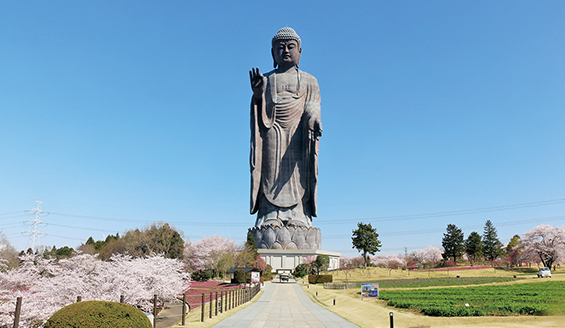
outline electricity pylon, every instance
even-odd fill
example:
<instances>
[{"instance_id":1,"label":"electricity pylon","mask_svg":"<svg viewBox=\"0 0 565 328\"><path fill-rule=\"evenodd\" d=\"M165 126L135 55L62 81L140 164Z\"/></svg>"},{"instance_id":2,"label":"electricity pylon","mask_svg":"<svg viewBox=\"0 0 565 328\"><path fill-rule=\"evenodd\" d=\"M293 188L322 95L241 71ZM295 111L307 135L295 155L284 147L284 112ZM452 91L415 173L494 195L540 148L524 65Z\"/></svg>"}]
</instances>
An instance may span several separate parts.
<instances>
[{"instance_id":1,"label":"electricity pylon","mask_svg":"<svg viewBox=\"0 0 565 328\"><path fill-rule=\"evenodd\" d=\"M41 208L42 201L36 200L36 207L32 209L27 210L24 212L30 213L34 212L34 218L29 220L24 221L24 223L30 222L32 225L32 229L22 232L25 234L29 234L28 245L32 250L36 251L40 245L40 235L45 235L40 230L40 226L45 223L41 220L40 216L48 213L44 211Z\"/></svg>"}]
</instances>

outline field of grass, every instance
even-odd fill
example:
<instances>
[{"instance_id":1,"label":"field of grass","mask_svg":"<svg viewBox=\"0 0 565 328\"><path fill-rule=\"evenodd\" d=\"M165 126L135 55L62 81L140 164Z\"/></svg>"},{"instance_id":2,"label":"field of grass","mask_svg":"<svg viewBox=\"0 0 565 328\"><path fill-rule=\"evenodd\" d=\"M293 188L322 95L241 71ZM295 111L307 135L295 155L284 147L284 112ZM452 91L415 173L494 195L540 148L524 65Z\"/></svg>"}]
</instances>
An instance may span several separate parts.
<instances>
[{"instance_id":1,"label":"field of grass","mask_svg":"<svg viewBox=\"0 0 565 328\"><path fill-rule=\"evenodd\" d=\"M512 277L515 275L519 277L536 277L537 268L505 269L498 269L487 267L467 267L449 268L442 268L442 270L407 270L397 269L391 270L384 268L371 267L366 269L359 269L340 271L333 271L323 274L332 274L334 282L364 282L377 280L379 281L393 279L436 278L446 278L459 276L463 278L480 277Z\"/></svg>"},{"instance_id":2,"label":"field of grass","mask_svg":"<svg viewBox=\"0 0 565 328\"><path fill-rule=\"evenodd\" d=\"M473 316L496 315L514 315L518 314L527 315L562 315L565 304L565 281L548 281L542 284L534 283L488 286L477 286L462 288L447 288L400 290L382 290L379 297L395 308L415 309L426 315L435 316Z\"/></svg>"},{"instance_id":3,"label":"field of grass","mask_svg":"<svg viewBox=\"0 0 565 328\"><path fill-rule=\"evenodd\" d=\"M362 300L358 294L359 289L337 290L324 289L321 284L308 286L304 285L303 289L312 297L318 291L317 299L326 305L327 309L362 327L389 327L389 314L393 312L395 327L415 327L470 328L482 327L495 328L564 327L565 316L553 315L538 316L526 315L463 317L437 317L423 315L416 310L395 308L387 305L384 300L366 299ZM417 270L408 272L401 270L391 270L379 268L348 270L347 273L340 271L331 272L336 282L377 282L382 286L389 280L393 285L395 280L413 279L417 281L427 278L447 278L459 275L464 279L476 277L501 278L510 278L516 275L519 279L510 279L506 282L497 282L493 281L484 286L524 285L533 284L541 286L547 283L557 281L565 281L564 268L553 272L553 279L540 279L536 277L537 267L504 270L491 268L482 269L449 271L427 271ZM432 290L436 288L447 289L457 289L461 287L425 287L421 286L413 289ZM333 302L335 298L335 306Z\"/></svg>"},{"instance_id":4,"label":"field of grass","mask_svg":"<svg viewBox=\"0 0 565 328\"><path fill-rule=\"evenodd\" d=\"M510 282L515 281L518 279L523 279L525 278L502 277L480 277L458 278L445 278L425 278L403 279L396 279L380 280L379 285L381 289L408 288L440 287L451 286L462 286ZM357 287L360 287L361 282L359 282Z\"/></svg>"},{"instance_id":5,"label":"field of grass","mask_svg":"<svg viewBox=\"0 0 565 328\"><path fill-rule=\"evenodd\" d=\"M336 290L324 289L322 285L304 285L303 288L311 298L318 292L317 300L323 303L327 309L362 327L389 327L389 314L393 312L395 327L410 327L475 328L479 327L486 328L527 328L531 327L564 328L565 317L553 315L544 316L524 315L498 316L462 317L439 317L427 316L409 309L399 309L388 306L384 300L368 299L362 300L357 293L360 289ZM540 286L555 280L565 281L565 276L545 280L541 279L521 279L515 283L518 287L527 281ZM427 288L424 290L436 290L433 288ZM444 290L453 288L440 288ZM335 298L335 306L333 302Z\"/></svg>"}]
</instances>

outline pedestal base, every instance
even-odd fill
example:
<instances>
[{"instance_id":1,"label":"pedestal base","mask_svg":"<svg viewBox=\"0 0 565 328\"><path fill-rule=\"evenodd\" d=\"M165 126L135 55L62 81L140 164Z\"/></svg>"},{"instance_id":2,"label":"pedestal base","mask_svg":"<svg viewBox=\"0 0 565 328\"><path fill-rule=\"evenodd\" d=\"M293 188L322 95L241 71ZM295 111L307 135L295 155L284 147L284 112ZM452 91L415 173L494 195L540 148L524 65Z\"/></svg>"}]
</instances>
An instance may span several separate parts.
<instances>
[{"instance_id":1,"label":"pedestal base","mask_svg":"<svg viewBox=\"0 0 565 328\"><path fill-rule=\"evenodd\" d=\"M268 265L271 265L273 273L277 270L286 270L293 271L299 264L304 263L308 257L314 258L319 255L328 255L330 259L328 270L335 270L340 268L340 257L342 253L318 250L305 250L275 249L263 249L259 248L258 252L263 258Z\"/></svg>"},{"instance_id":2,"label":"pedestal base","mask_svg":"<svg viewBox=\"0 0 565 328\"><path fill-rule=\"evenodd\" d=\"M249 228L249 232L253 233L257 247L261 249L302 249L317 250L321 249L321 244L322 240L321 235L321 231L319 228L294 226L275 226L267 225L265 226Z\"/></svg>"}]
</instances>

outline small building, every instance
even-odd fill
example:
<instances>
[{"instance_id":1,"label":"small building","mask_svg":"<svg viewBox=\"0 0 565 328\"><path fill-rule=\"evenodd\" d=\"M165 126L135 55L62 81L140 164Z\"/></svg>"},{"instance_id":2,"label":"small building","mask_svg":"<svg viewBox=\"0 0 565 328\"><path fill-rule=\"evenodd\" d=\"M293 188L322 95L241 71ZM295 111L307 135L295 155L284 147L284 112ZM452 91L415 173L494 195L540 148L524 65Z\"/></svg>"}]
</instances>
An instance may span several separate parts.
<instances>
[{"instance_id":1,"label":"small building","mask_svg":"<svg viewBox=\"0 0 565 328\"><path fill-rule=\"evenodd\" d=\"M280 270L286 270L292 272L299 264L304 263L308 257L316 258L319 255L327 255L330 260L328 271L340 269L340 259L341 253L319 250L306 250L284 249L263 249L259 248L258 252L263 258L267 264L271 266L273 272L277 272Z\"/></svg>"},{"instance_id":2,"label":"small building","mask_svg":"<svg viewBox=\"0 0 565 328\"><path fill-rule=\"evenodd\" d=\"M253 282L253 276L254 276L253 272L256 272L255 276L259 279L263 271L256 268L251 268L237 267L232 269L231 269L226 272L230 275L230 279L231 283L238 283L236 282L235 281L235 271L238 270L243 270L245 273L247 278L249 272L250 274L251 272L252 280L251 282Z\"/></svg>"}]
</instances>

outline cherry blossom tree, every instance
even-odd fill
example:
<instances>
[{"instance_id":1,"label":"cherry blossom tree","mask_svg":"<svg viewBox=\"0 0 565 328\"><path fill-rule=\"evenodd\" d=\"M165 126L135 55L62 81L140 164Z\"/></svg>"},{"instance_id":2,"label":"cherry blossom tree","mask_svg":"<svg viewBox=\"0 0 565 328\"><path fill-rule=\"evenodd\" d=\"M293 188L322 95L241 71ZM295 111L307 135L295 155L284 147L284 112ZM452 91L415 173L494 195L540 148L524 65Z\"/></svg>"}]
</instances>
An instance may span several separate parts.
<instances>
[{"instance_id":1,"label":"cherry blossom tree","mask_svg":"<svg viewBox=\"0 0 565 328\"><path fill-rule=\"evenodd\" d=\"M565 259L565 227L553 227L550 225L540 225L535 227L531 230L523 234L523 238L521 238L521 245L524 254L533 253L537 254L544 266L551 268L552 265L560 259Z\"/></svg>"},{"instance_id":2,"label":"cherry blossom tree","mask_svg":"<svg viewBox=\"0 0 565 328\"><path fill-rule=\"evenodd\" d=\"M345 277L346 282L347 281L348 277L354 269L355 267L353 262L354 258L351 257L341 256L339 261L340 265L340 270L344 273Z\"/></svg>"},{"instance_id":3,"label":"cherry blossom tree","mask_svg":"<svg viewBox=\"0 0 565 328\"><path fill-rule=\"evenodd\" d=\"M18 260L18 253L15 249L11 244L1 229L0 231L0 270L4 270L11 267L17 266Z\"/></svg>"},{"instance_id":4,"label":"cherry blossom tree","mask_svg":"<svg viewBox=\"0 0 565 328\"><path fill-rule=\"evenodd\" d=\"M256 260L256 268L262 271L265 271L267 269L267 265L265 261L262 257L261 255L257 255Z\"/></svg>"},{"instance_id":5,"label":"cherry blossom tree","mask_svg":"<svg viewBox=\"0 0 565 328\"><path fill-rule=\"evenodd\" d=\"M145 258L135 258L125 255L115 255L108 261L102 261L89 254L79 254L73 257L57 261L27 254L21 257L22 262L19 268L0 272L0 299L8 301L0 303L0 327L12 325L16 298L22 296L21 327L41 326L55 312L61 308L76 301L77 296L81 296L83 300L95 300L118 301L123 294L126 303L137 307L147 312L152 310L152 298L155 293L161 301L174 299L189 287L190 275L183 271L184 265L181 260L165 258L161 255L155 255Z\"/></svg>"},{"instance_id":6,"label":"cherry blossom tree","mask_svg":"<svg viewBox=\"0 0 565 328\"><path fill-rule=\"evenodd\" d=\"M218 273L224 271L223 267L230 265L225 263L227 258L233 258L237 248L237 244L232 239L222 237L217 235L215 236L207 236L195 242L185 244L184 256L188 267L191 272L207 270L214 270Z\"/></svg>"},{"instance_id":7,"label":"cherry blossom tree","mask_svg":"<svg viewBox=\"0 0 565 328\"><path fill-rule=\"evenodd\" d=\"M375 264L376 266L386 268L384 267L389 267L389 264L392 263L396 266L402 267L406 265L406 259L404 255L398 254L391 255L383 254L378 254L380 255L373 256L371 259L371 263Z\"/></svg>"},{"instance_id":8,"label":"cherry blossom tree","mask_svg":"<svg viewBox=\"0 0 565 328\"><path fill-rule=\"evenodd\" d=\"M415 260L423 265L431 267L435 266L438 262L442 260L442 255L443 251L441 248L429 245L426 249L418 249L414 251L412 256Z\"/></svg>"}]
</instances>

